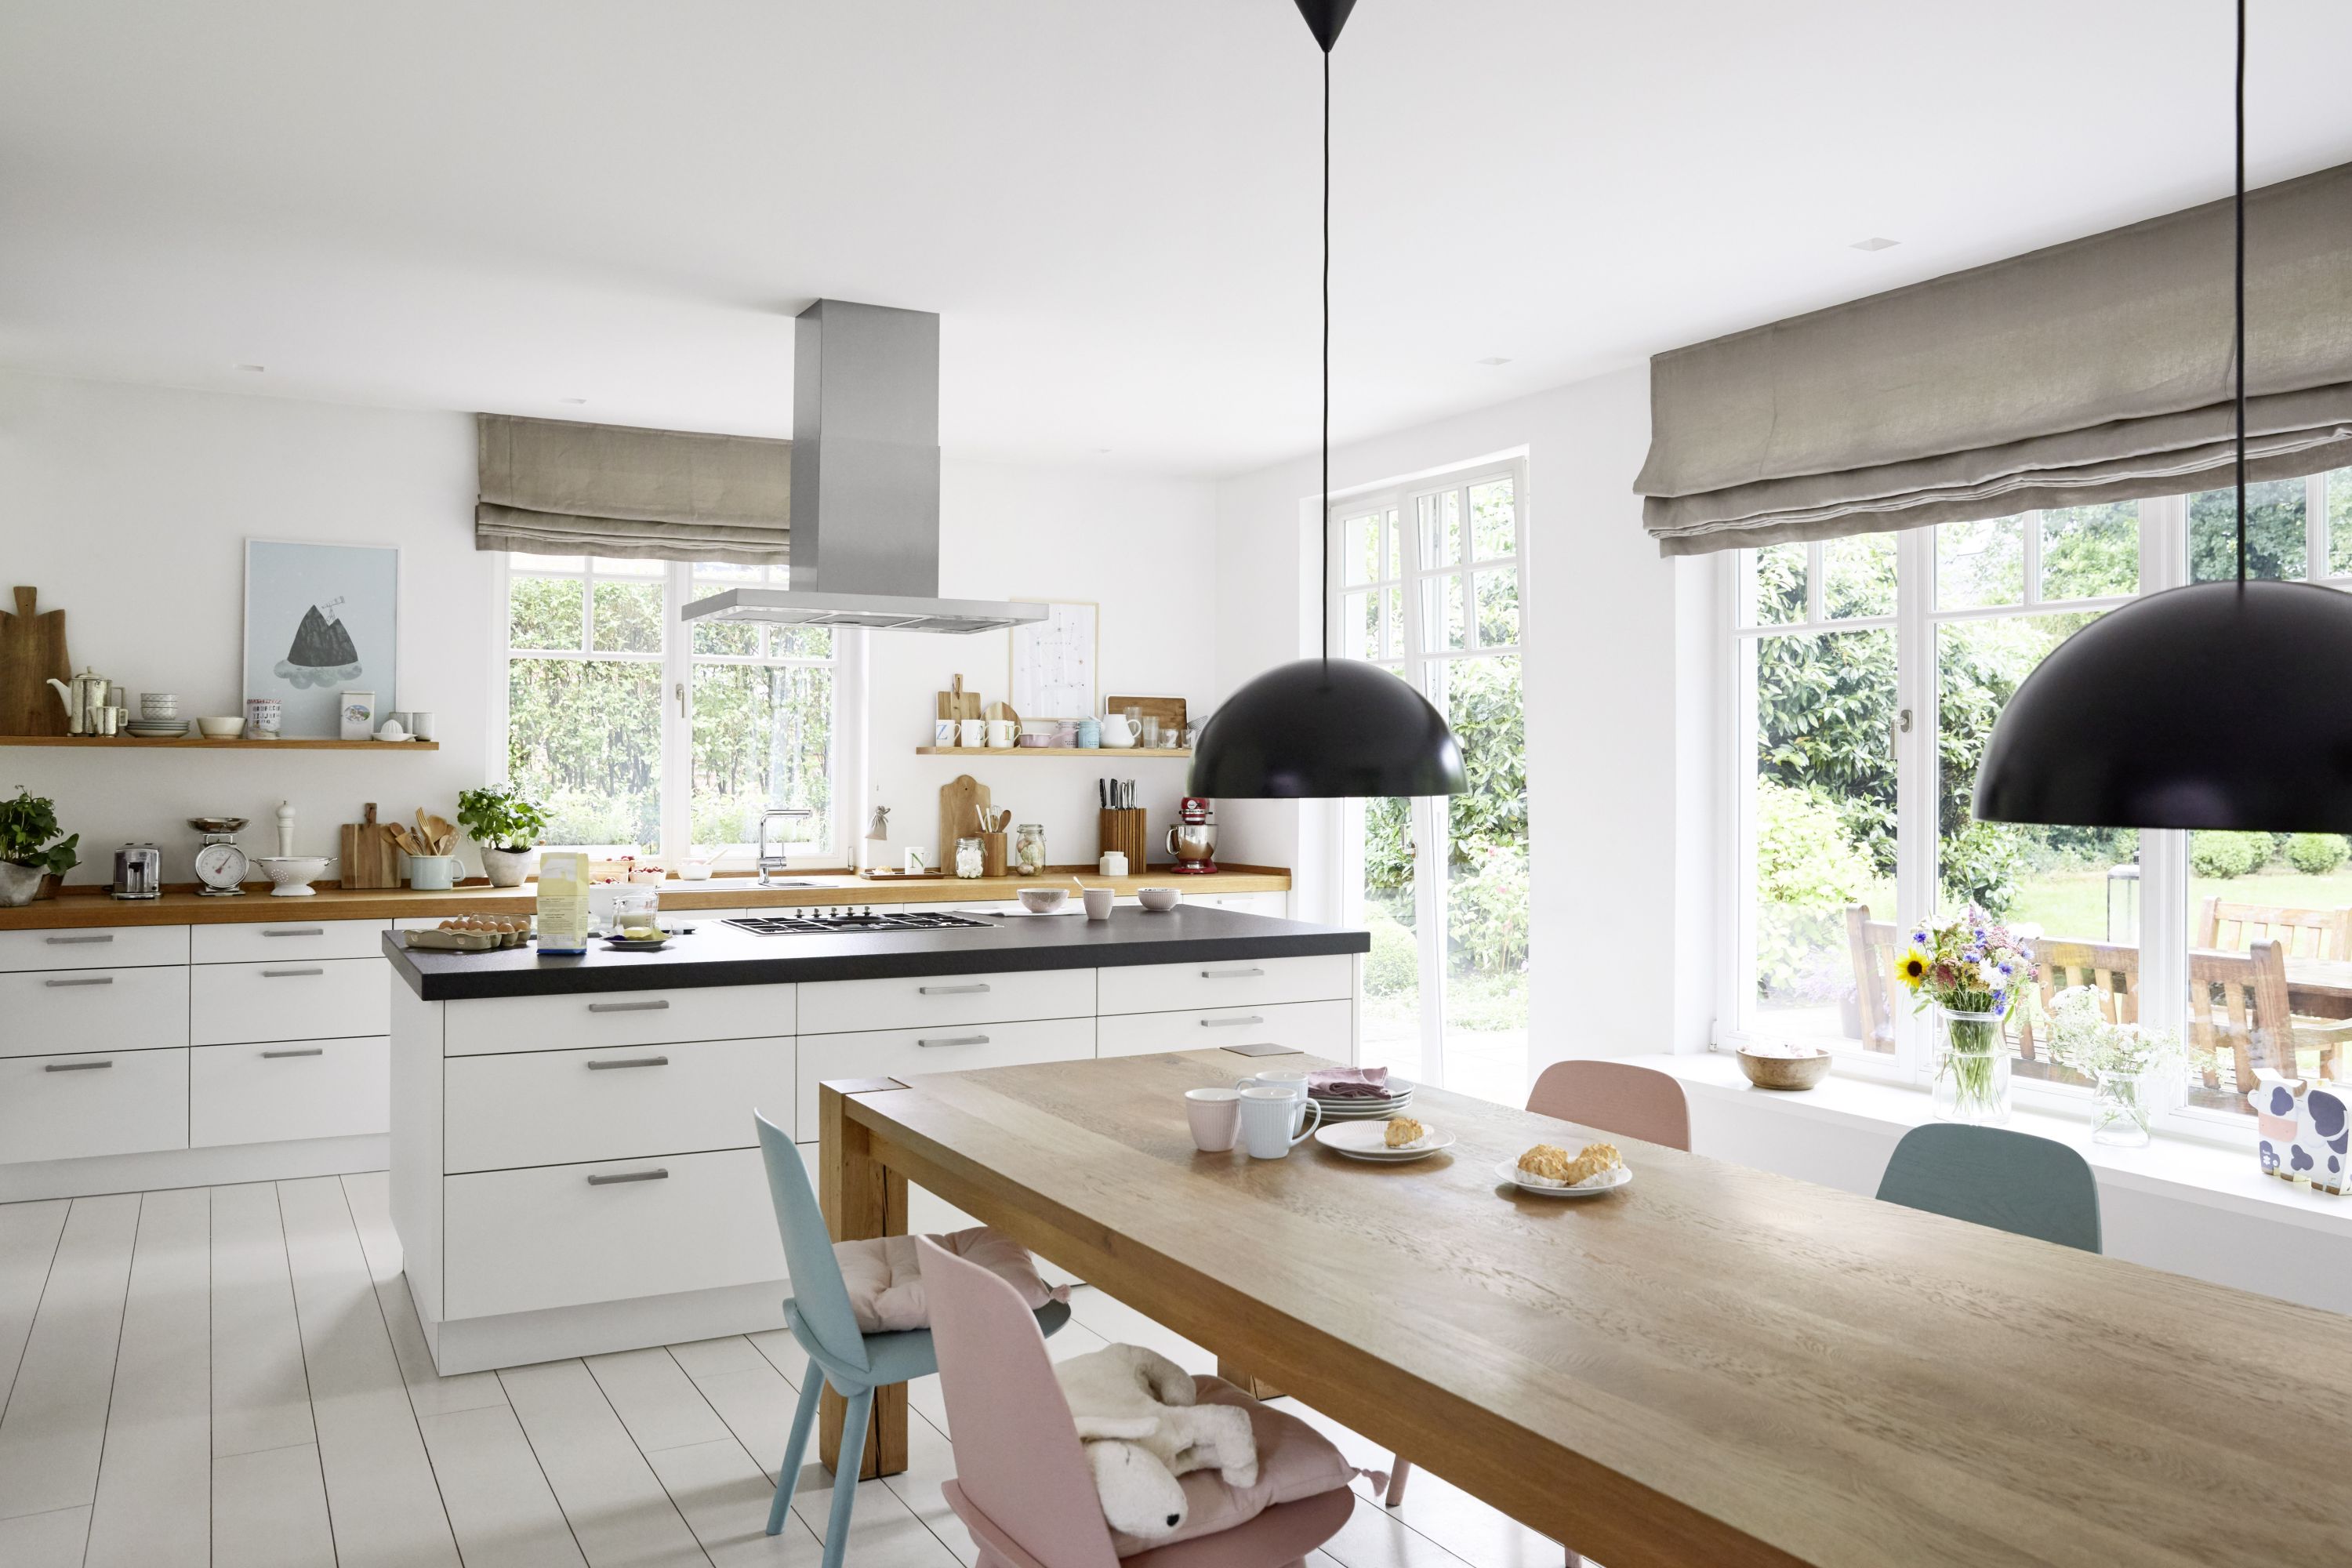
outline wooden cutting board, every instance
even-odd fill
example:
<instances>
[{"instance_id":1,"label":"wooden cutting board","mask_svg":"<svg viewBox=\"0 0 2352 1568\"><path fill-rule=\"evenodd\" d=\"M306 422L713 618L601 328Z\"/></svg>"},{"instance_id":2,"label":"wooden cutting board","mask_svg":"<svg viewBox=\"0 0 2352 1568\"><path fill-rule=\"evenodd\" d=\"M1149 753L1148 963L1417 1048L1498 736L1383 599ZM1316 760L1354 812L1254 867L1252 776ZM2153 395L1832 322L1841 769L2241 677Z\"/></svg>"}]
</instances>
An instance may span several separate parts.
<instances>
[{"instance_id":1,"label":"wooden cutting board","mask_svg":"<svg viewBox=\"0 0 2352 1568\"><path fill-rule=\"evenodd\" d=\"M362 823L343 825L341 830L341 884L344 889L380 889L398 888L398 851L378 821L376 803L365 804Z\"/></svg>"},{"instance_id":2,"label":"wooden cutting board","mask_svg":"<svg viewBox=\"0 0 2352 1568\"><path fill-rule=\"evenodd\" d=\"M1104 705L1105 713L1122 713L1129 707L1138 708L1143 717L1156 717L1163 733L1172 729L1181 735L1187 723L1187 703L1183 698L1124 697L1113 696L1107 699Z\"/></svg>"},{"instance_id":3,"label":"wooden cutting board","mask_svg":"<svg viewBox=\"0 0 2352 1568\"><path fill-rule=\"evenodd\" d=\"M981 836L984 828L977 815L991 809L992 798L989 787L962 773L940 790L940 840L938 858L931 863L937 868L952 872L955 846L958 837Z\"/></svg>"},{"instance_id":4,"label":"wooden cutting board","mask_svg":"<svg viewBox=\"0 0 2352 1568\"><path fill-rule=\"evenodd\" d=\"M23 736L68 734L70 726L65 704L46 682L52 678L70 681L72 671L66 643L65 613L62 609L36 613L37 588L19 585L14 589L16 613L0 612L0 734Z\"/></svg>"},{"instance_id":5,"label":"wooden cutting board","mask_svg":"<svg viewBox=\"0 0 2352 1568\"><path fill-rule=\"evenodd\" d=\"M962 676L954 676L950 689L936 693L936 718L950 720L979 719L983 717L983 705L979 693L964 689Z\"/></svg>"}]
</instances>

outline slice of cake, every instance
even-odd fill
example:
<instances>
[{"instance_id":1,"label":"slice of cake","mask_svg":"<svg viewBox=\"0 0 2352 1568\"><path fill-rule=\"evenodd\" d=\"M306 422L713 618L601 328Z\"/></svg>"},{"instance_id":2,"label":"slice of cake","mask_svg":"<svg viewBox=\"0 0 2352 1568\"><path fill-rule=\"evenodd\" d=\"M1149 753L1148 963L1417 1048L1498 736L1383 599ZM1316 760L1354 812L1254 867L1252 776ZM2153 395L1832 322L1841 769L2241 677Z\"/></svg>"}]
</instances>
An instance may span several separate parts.
<instances>
[{"instance_id":1,"label":"slice of cake","mask_svg":"<svg viewBox=\"0 0 2352 1568\"><path fill-rule=\"evenodd\" d=\"M1402 1149L1420 1141L1427 1135L1427 1130L1423 1124L1410 1117L1400 1116L1388 1119L1385 1131L1385 1146L1390 1149Z\"/></svg>"}]
</instances>

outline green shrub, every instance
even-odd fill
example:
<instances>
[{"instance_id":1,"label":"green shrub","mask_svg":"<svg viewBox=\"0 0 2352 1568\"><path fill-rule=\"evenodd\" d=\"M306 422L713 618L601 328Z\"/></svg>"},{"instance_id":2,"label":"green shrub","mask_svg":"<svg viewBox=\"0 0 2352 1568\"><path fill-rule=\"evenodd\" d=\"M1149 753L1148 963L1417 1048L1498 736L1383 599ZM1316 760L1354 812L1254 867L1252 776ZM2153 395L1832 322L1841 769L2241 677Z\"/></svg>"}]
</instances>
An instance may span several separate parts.
<instances>
[{"instance_id":1,"label":"green shrub","mask_svg":"<svg viewBox=\"0 0 2352 1568\"><path fill-rule=\"evenodd\" d=\"M1940 878L1947 900L1956 905L1974 904L1997 920L2006 916L2017 897L2019 879L2027 868L2017 833L2003 825L1973 820L1939 847Z\"/></svg>"},{"instance_id":2,"label":"green shrub","mask_svg":"<svg viewBox=\"0 0 2352 1568\"><path fill-rule=\"evenodd\" d=\"M2268 834L2215 830L2196 832L2191 839L2190 860L2193 872L2200 877L2225 879L2243 876L2266 861L2271 846Z\"/></svg>"},{"instance_id":3,"label":"green shrub","mask_svg":"<svg viewBox=\"0 0 2352 1568\"><path fill-rule=\"evenodd\" d=\"M1365 961L1364 984L1368 996L1392 996L1412 992L1417 986L1419 969L1417 941L1412 931L1396 921L1380 903L1367 903L1366 922L1371 943Z\"/></svg>"},{"instance_id":4,"label":"green shrub","mask_svg":"<svg viewBox=\"0 0 2352 1568\"><path fill-rule=\"evenodd\" d=\"M1525 856L1498 847L1479 853L1476 871L1465 877L1458 874L1450 889L1451 935L1455 967L1490 973L1525 969L1529 957L1530 889Z\"/></svg>"},{"instance_id":5,"label":"green shrub","mask_svg":"<svg viewBox=\"0 0 2352 1568\"><path fill-rule=\"evenodd\" d=\"M2352 844L2348 844L2345 836L2337 834L2299 833L2290 837L2285 848L2285 858L2299 871L2308 875L2325 875L2336 869L2352 857Z\"/></svg>"},{"instance_id":6,"label":"green shrub","mask_svg":"<svg viewBox=\"0 0 2352 1568\"><path fill-rule=\"evenodd\" d=\"M1811 793L1766 777L1757 779L1756 880L1759 903L1756 938L1759 994L1792 994L1825 952L1841 950L1844 942L1843 908L1859 898L1874 879L1873 863L1852 843L1837 810Z\"/></svg>"}]
</instances>

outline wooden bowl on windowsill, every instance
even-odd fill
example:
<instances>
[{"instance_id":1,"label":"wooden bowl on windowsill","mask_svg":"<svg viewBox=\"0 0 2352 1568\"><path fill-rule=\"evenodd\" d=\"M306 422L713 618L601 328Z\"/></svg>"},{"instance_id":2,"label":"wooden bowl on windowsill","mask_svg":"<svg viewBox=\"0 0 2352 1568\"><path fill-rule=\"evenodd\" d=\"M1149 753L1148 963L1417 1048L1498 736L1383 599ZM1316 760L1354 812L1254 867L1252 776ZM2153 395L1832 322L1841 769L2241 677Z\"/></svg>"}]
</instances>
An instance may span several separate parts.
<instances>
[{"instance_id":1,"label":"wooden bowl on windowsill","mask_svg":"<svg viewBox=\"0 0 2352 1568\"><path fill-rule=\"evenodd\" d=\"M1741 1068L1752 1086L1769 1090L1805 1090L1815 1087L1830 1069L1832 1058L1827 1051L1815 1047L1788 1047L1776 1052L1759 1052L1742 1047L1737 1054Z\"/></svg>"}]
</instances>

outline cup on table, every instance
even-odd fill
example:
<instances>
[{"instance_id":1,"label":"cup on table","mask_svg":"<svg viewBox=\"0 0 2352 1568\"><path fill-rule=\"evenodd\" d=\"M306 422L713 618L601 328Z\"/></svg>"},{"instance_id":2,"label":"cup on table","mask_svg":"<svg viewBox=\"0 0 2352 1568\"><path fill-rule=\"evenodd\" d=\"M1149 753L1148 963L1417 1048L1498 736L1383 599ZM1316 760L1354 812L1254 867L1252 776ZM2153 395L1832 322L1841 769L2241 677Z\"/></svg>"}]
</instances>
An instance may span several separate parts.
<instances>
[{"instance_id":1,"label":"cup on table","mask_svg":"<svg viewBox=\"0 0 2352 1568\"><path fill-rule=\"evenodd\" d=\"M1230 1151L1240 1137L1242 1093L1236 1089L1212 1087L1190 1089L1185 1093L1187 1121L1196 1147L1208 1153Z\"/></svg>"},{"instance_id":2,"label":"cup on table","mask_svg":"<svg viewBox=\"0 0 2352 1568\"><path fill-rule=\"evenodd\" d=\"M1238 1091L1254 1088L1278 1089L1289 1096L1297 1109L1296 1115L1303 1117L1306 1106L1312 1102L1308 1090L1309 1078L1307 1072L1298 1069L1276 1068L1264 1070L1236 1081L1234 1087Z\"/></svg>"},{"instance_id":3,"label":"cup on table","mask_svg":"<svg viewBox=\"0 0 2352 1568\"><path fill-rule=\"evenodd\" d=\"M1084 889L1081 894L1087 920L1091 921L1108 921L1110 917L1115 895L1114 890L1109 889Z\"/></svg>"},{"instance_id":4,"label":"cup on table","mask_svg":"<svg viewBox=\"0 0 2352 1568\"><path fill-rule=\"evenodd\" d=\"M968 719L961 721L959 727L959 743L961 747L976 749L985 747L987 737L987 725L985 721L979 719Z\"/></svg>"},{"instance_id":5,"label":"cup on table","mask_svg":"<svg viewBox=\"0 0 2352 1568\"><path fill-rule=\"evenodd\" d=\"M987 747L1000 749L1013 747L1018 727L1009 720L985 721L984 739Z\"/></svg>"},{"instance_id":6,"label":"cup on table","mask_svg":"<svg viewBox=\"0 0 2352 1568\"><path fill-rule=\"evenodd\" d=\"M1321 1120L1320 1105L1309 1100L1306 1105L1309 1114L1303 1127L1297 1121L1297 1100L1285 1089L1270 1087L1255 1087L1238 1090L1243 1136L1247 1152L1253 1159L1277 1159L1285 1157L1291 1148L1312 1133Z\"/></svg>"}]
</instances>

